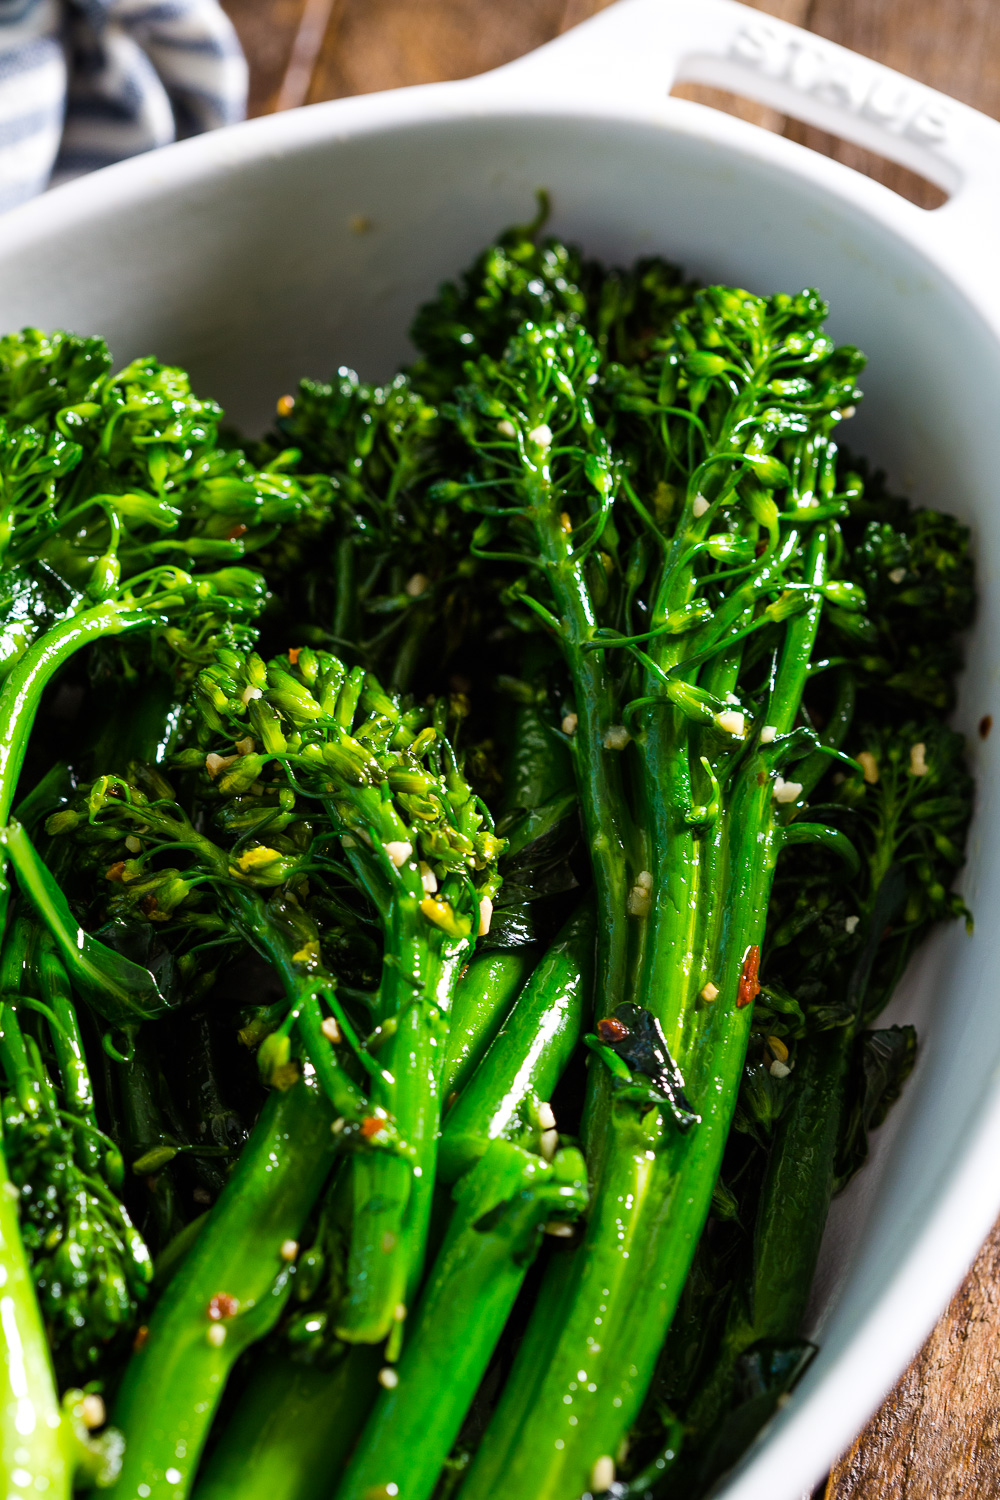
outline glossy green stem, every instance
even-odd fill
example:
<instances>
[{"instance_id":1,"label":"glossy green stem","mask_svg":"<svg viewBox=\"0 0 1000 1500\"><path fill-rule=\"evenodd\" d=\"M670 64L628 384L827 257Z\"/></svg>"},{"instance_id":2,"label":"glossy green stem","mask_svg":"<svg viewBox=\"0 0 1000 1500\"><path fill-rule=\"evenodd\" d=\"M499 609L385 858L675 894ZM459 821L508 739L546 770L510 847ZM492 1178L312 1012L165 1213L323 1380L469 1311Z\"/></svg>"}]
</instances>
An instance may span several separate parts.
<instances>
[{"instance_id":1,"label":"glossy green stem","mask_svg":"<svg viewBox=\"0 0 1000 1500\"><path fill-rule=\"evenodd\" d=\"M842 1028L813 1038L795 1070L792 1098L778 1125L761 1193L754 1249L754 1272L750 1302L755 1312L743 1334L733 1336L746 1347L759 1338L792 1339L799 1335L834 1187L834 1168L841 1127L848 1071L855 1036L852 1028Z\"/></svg>"},{"instance_id":2,"label":"glossy green stem","mask_svg":"<svg viewBox=\"0 0 1000 1500\"><path fill-rule=\"evenodd\" d=\"M397 1372L397 1386L381 1393L337 1495L337 1500L367 1500L374 1495L398 1495L401 1500L429 1500L539 1246L543 1223L554 1215L566 1220L585 1206L585 1166L578 1151L560 1152L553 1164L507 1141L497 1139L456 1190L456 1206L448 1234L424 1288Z\"/></svg>"},{"instance_id":3,"label":"glossy green stem","mask_svg":"<svg viewBox=\"0 0 1000 1500\"><path fill-rule=\"evenodd\" d=\"M515 710L512 747L505 770L501 814L532 811L573 788L574 781L572 761L563 743L557 739L533 703L520 703ZM538 648L532 641L526 649L521 667L523 678L530 683L534 681L542 665Z\"/></svg>"},{"instance_id":4,"label":"glossy green stem","mask_svg":"<svg viewBox=\"0 0 1000 1500\"><path fill-rule=\"evenodd\" d=\"M337 1335L349 1342L374 1343L383 1340L404 1315L415 1293L425 1260L436 1172L441 1110L440 1086L451 997L468 952L468 943L433 934L414 897L407 893L393 899L382 988L383 1012L395 1024L391 1040L377 1055L382 1070L370 1080L370 1103L394 1121L407 1149L406 1156L382 1150L358 1157L353 1166L354 1216L347 1277L348 1293L338 1318Z\"/></svg>"},{"instance_id":5,"label":"glossy green stem","mask_svg":"<svg viewBox=\"0 0 1000 1500\"><path fill-rule=\"evenodd\" d=\"M744 918L731 935L717 981L721 995L710 1010L694 1055L680 1054L691 1099L703 1118L686 1136L668 1122L662 1127L656 1110L642 1116L633 1104L606 1098L604 1081L592 1131L601 1135L596 1164L590 1163L597 1181L583 1246L575 1258L571 1290L558 1334L544 1363L511 1382L477 1456L464 1493L476 1499L494 1493L502 1482L514 1496L575 1498L587 1490L596 1459L617 1453L623 1434L637 1417L709 1206L740 1077L752 1007L734 1007L747 937L763 926L764 877L749 900L743 888ZM535 1317L551 1317L544 1286ZM752 846L760 823L759 812L748 842Z\"/></svg>"},{"instance_id":6,"label":"glossy green stem","mask_svg":"<svg viewBox=\"0 0 1000 1500\"><path fill-rule=\"evenodd\" d=\"M594 907L587 901L565 926L536 968L474 1077L445 1119L438 1172L444 1181L453 1182L483 1156L491 1140L504 1136L527 1144L539 1141L538 1105L547 1103L575 1048L591 1004L594 960Z\"/></svg>"},{"instance_id":7,"label":"glossy green stem","mask_svg":"<svg viewBox=\"0 0 1000 1500\"><path fill-rule=\"evenodd\" d=\"M592 1075L587 1132L593 1199L582 1248L576 1253L564 1321L533 1370L520 1363L513 1373L463 1489L463 1500L483 1500L499 1490L537 1500L574 1500L588 1488L596 1460L613 1456L640 1409L710 1206L742 1072L753 1006L736 1004L746 955L762 941L768 898L781 838L773 811L770 761L760 748L745 751L729 792L728 805L708 835L696 840L687 820L686 746L689 732L676 711L665 705L655 711L644 748L646 814L653 836L653 931L648 942L643 1004L658 1016L701 1122L682 1134L660 1110L641 1115L632 1103L614 1098L609 1078ZM781 734L793 727L821 610L818 602L788 625L766 718ZM826 535L817 529L810 543L805 576L817 584L825 575ZM700 1001L703 953L719 995L712 1004ZM544 1287L535 1316L552 1322Z\"/></svg>"},{"instance_id":8,"label":"glossy green stem","mask_svg":"<svg viewBox=\"0 0 1000 1500\"><path fill-rule=\"evenodd\" d=\"M131 1061L125 1066L107 1059L112 1134L120 1146L128 1167L152 1148L176 1141L175 1127L177 1120L153 1037L141 1027L133 1045ZM184 1227L187 1217L187 1204L182 1202L172 1163L145 1181L147 1214L144 1221L158 1270L160 1249L168 1244Z\"/></svg>"},{"instance_id":9,"label":"glossy green stem","mask_svg":"<svg viewBox=\"0 0 1000 1500\"><path fill-rule=\"evenodd\" d=\"M59 956L78 990L98 1014L113 1024L127 1026L163 1014L168 1007L150 972L107 947L80 927L63 892L33 846L24 826L12 820L0 833L0 844L11 858L17 876L19 890L47 928Z\"/></svg>"},{"instance_id":10,"label":"glossy green stem","mask_svg":"<svg viewBox=\"0 0 1000 1500\"><path fill-rule=\"evenodd\" d=\"M56 1392L46 1337L18 1224L18 1192L9 1178L0 1140L0 1474L10 1486L17 1474L18 1493L46 1495L47 1500L68 1500L72 1489L73 1457Z\"/></svg>"},{"instance_id":11,"label":"glossy green stem","mask_svg":"<svg viewBox=\"0 0 1000 1500\"><path fill-rule=\"evenodd\" d=\"M286 1092L273 1091L223 1193L153 1313L144 1346L134 1355L126 1370L114 1410L114 1421L126 1435L126 1455L121 1475L112 1492L117 1500L180 1500L189 1493L203 1446L231 1368L241 1353L274 1325L286 1301L289 1267L281 1252L285 1241L297 1241L331 1168L338 1141L332 1130L333 1110L313 1079L304 1078ZM212 1319L212 1299L222 1294L236 1301L233 1315Z\"/></svg>"},{"instance_id":12,"label":"glossy green stem","mask_svg":"<svg viewBox=\"0 0 1000 1500\"><path fill-rule=\"evenodd\" d=\"M68 978L47 932L41 941L36 959L38 978L42 997L52 1010L59 1024L50 1031L53 1049L58 1066L63 1096L67 1109L79 1118L84 1126L97 1127L93 1089L85 1058L83 1044ZM94 1165L100 1154L100 1147L92 1134L84 1129L77 1131L77 1148L84 1159L91 1158Z\"/></svg>"},{"instance_id":13,"label":"glossy green stem","mask_svg":"<svg viewBox=\"0 0 1000 1500\"><path fill-rule=\"evenodd\" d=\"M551 615L558 623L559 644L571 679L577 727L569 745L594 877L598 910L596 974L597 1003L609 1006L623 994L628 954L628 927L619 919L626 906L630 878L637 874L634 831L630 825L623 781L621 749L606 748L605 740L618 727L620 710L604 649L588 649L598 633L599 621L587 580L589 551L576 552L571 533L564 524L565 494L553 475L549 450L538 450L532 459L522 450L518 480L518 501L533 530L531 554L543 568L551 597ZM540 392L523 412L527 431L552 416ZM542 785L536 769L525 767L521 773L526 785Z\"/></svg>"},{"instance_id":14,"label":"glossy green stem","mask_svg":"<svg viewBox=\"0 0 1000 1500\"><path fill-rule=\"evenodd\" d=\"M43 1093L41 1083L32 1059L28 1053L17 1013L17 1002L24 986L32 941L32 923L25 917L19 914L10 925L4 939L0 964L0 1066L9 1089L16 1098L21 1109L29 1118L37 1118L50 1102Z\"/></svg>"},{"instance_id":15,"label":"glossy green stem","mask_svg":"<svg viewBox=\"0 0 1000 1500\"><path fill-rule=\"evenodd\" d=\"M630 879L635 873L622 772L622 750L605 748L605 740L616 725L619 711L607 672L605 651L582 649L597 634L598 622L585 578L586 562L576 559L562 523L560 504L549 484L547 467L543 465L529 489L541 554L563 632L563 648L572 683L578 726L571 745L582 813L594 873L597 908L596 1004L609 1009L623 993L628 955L628 925L620 919L626 908Z\"/></svg>"},{"instance_id":16,"label":"glossy green stem","mask_svg":"<svg viewBox=\"0 0 1000 1500\"><path fill-rule=\"evenodd\" d=\"M490 951L474 957L456 984L449 1023L441 1085L441 1094L446 1110L451 1096L463 1089L487 1052L533 968L538 950L522 948L510 951Z\"/></svg>"},{"instance_id":17,"label":"glossy green stem","mask_svg":"<svg viewBox=\"0 0 1000 1500\"><path fill-rule=\"evenodd\" d=\"M19 659L0 688L0 826L6 823L12 806L29 736L43 690L59 668L78 650L97 639L131 630L151 628L156 622L156 617L142 612L134 602L104 601L57 625Z\"/></svg>"},{"instance_id":18,"label":"glossy green stem","mask_svg":"<svg viewBox=\"0 0 1000 1500\"><path fill-rule=\"evenodd\" d=\"M258 1495L264 1500L327 1500L332 1475L336 1475L374 1399L376 1373L385 1356L369 1346L359 1345L332 1369L279 1359L259 1362L246 1393L212 1450L196 1490L196 1500L248 1500ZM445 1102L474 1075L533 968L535 949L511 951L491 951L474 956L454 986L440 1092Z\"/></svg>"},{"instance_id":19,"label":"glossy green stem","mask_svg":"<svg viewBox=\"0 0 1000 1500\"><path fill-rule=\"evenodd\" d=\"M194 1500L328 1500L344 1469L345 1461L373 1404L378 1387L376 1377L383 1358L381 1351L365 1344L356 1346L332 1368L299 1363L270 1353L257 1363L250 1384L203 1466L194 1491Z\"/></svg>"}]
</instances>

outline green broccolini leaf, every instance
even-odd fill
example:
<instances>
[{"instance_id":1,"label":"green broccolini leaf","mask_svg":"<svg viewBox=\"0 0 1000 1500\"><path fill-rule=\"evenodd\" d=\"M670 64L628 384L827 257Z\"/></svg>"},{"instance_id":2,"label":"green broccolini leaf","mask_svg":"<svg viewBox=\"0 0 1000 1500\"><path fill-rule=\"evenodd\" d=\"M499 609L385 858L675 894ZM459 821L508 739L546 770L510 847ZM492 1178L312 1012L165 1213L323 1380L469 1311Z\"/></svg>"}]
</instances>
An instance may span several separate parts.
<instances>
[{"instance_id":1,"label":"green broccolini leaf","mask_svg":"<svg viewBox=\"0 0 1000 1500\"><path fill-rule=\"evenodd\" d=\"M836 1165L836 1191L842 1190L865 1162L869 1148L869 1132L880 1125L899 1096L916 1062L917 1038L915 1029L908 1025L862 1032L857 1039L850 1073L844 1125Z\"/></svg>"}]
</instances>

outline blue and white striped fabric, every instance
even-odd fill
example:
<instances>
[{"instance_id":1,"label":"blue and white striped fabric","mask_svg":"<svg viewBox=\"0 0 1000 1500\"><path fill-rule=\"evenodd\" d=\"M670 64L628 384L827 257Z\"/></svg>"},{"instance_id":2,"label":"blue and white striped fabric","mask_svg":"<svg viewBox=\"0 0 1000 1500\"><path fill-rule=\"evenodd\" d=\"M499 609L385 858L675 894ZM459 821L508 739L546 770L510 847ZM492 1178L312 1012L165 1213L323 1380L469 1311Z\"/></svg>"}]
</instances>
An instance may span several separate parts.
<instances>
[{"instance_id":1,"label":"blue and white striped fabric","mask_svg":"<svg viewBox=\"0 0 1000 1500\"><path fill-rule=\"evenodd\" d=\"M215 0L0 0L0 211L18 204L57 181L245 117L248 70L233 28Z\"/></svg>"}]
</instances>

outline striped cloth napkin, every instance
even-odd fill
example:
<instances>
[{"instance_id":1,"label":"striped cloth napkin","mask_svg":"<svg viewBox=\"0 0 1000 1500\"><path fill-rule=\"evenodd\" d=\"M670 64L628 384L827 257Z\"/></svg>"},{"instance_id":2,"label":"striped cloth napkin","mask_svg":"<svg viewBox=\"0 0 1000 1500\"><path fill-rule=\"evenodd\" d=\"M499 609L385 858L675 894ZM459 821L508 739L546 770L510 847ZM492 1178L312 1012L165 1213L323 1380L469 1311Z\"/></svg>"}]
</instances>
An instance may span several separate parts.
<instances>
[{"instance_id":1,"label":"striped cloth napkin","mask_svg":"<svg viewBox=\"0 0 1000 1500\"><path fill-rule=\"evenodd\" d=\"M215 0L0 0L0 212L24 201L52 183L245 117L248 69L231 24Z\"/></svg>"}]
</instances>

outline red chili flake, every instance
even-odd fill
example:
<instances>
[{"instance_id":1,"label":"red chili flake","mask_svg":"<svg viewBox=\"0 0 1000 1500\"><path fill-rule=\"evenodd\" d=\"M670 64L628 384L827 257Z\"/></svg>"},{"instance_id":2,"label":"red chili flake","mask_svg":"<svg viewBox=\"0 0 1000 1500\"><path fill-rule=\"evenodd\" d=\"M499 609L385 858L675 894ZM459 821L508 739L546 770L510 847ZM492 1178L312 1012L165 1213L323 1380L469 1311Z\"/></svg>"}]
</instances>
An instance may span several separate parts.
<instances>
[{"instance_id":1,"label":"red chili flake","mask_svg":"<svg viewBox=\"0 0 1000 1500\"><path fill-rule=\"evenodd\" d=\"M736 1002L737 1008L742 1008L751 1003L759 992L760 986L758 980L760 957L760 945L754 944L747 949L743 963Z\"/></svg>"},{"instance_id":2,"label":"red chili flake","mask_svg":"<svg viewBox=\"0 0 1000 1500\"><path fill-rule=\"evenodd\" d=\"M629 1030L619 1019L612 1017L607 1017L597 1021L597 1031L601 1040L608 1044L623 1041L629 1034Z\"/></svg>"},{"instance_id":3,"label":"red chili flake","mask_svg":"<svg viewBox=\"0 0 1000 1500\"><path fill-rule=\"evenodd\" d=\"M239 1300L227 1293L218 1293L213 1296L207 1307L207 1316L212 1322L234 1317L239 1312Z\"/></svg>"},{"instance_id":4,"label":"red chili flake","mask_svg":"<svg viewBox=\"0 0 1000 1500\"><path fill-rule=\"evenodd\" d=\"M361 1125L360 1130L361 1135L366 1139L370 1139L382 1131L385 1127L386 1123L384 1119L376 1116L364 1118Z\"/></svg>"},{"instance_id":5,"label":"red chili flake","mask_svg":"<svg viewBox=\"0 0 1000 1500\"><path fill-rule=\"evenodd\" d=\"M243 523L235 523L229 530L226 535L226 539L232 542L237 540L247 532L247 526Z\"/></svg>"},{"instance_id":6,"label":"red chili flake","mask_svg":"<svg viewBox=\"0 0 1000 1500\"><path fill-rule=\"evenodd\" d=\"M289 662L293 666L297 664L302 648L289 648L287 654Z\"/></svg>"},{"instance_id":7,"label":"red chili flake","mask_svg":"<svg viewBox=\"0 0 1000 1500\"><path fill-rule=\"evenodd\" d=\"M987 714L980 719L978 727L978 732L981 739L985 740L989 735L993 726L993 719L992 715Z\"/></svg>"},{"instance_id":8,"label":"red chili flake","mask_svg":"<svg viewBox=\"0 0 1000 1500\"><path fill-rule=\"evenodd\" d=\"M149 1334L148 1326L143 1325L138 1328L134 1338L133 1345L134 1352L138 1352L144 1348L148 1340Z\"/></svg>"},{"instance_id":9,"label":"red chili flake","mask_svg":"<svg viewBox=\"0 0 1000 1500\"><path fill-rule=\"evenodd\" d=\"M121 860L114 863L109 867L105 874L106 881L122 881L125 868L125 861Z\"/></svg>"}]
</instances>

